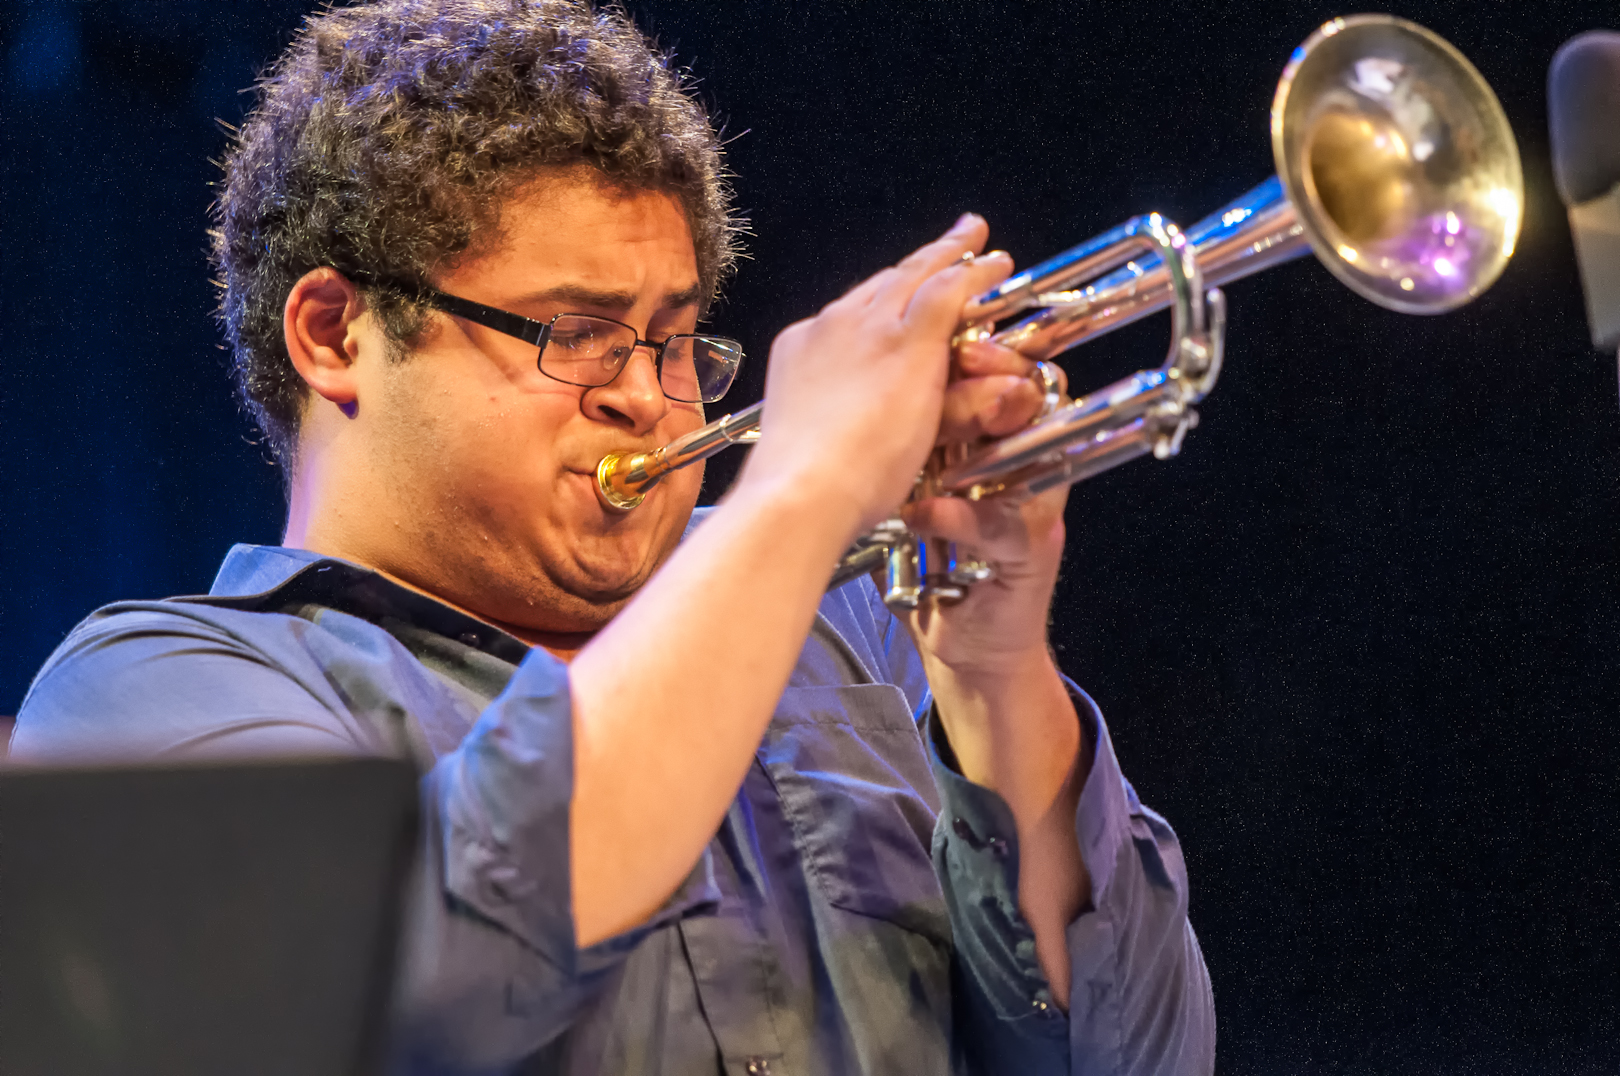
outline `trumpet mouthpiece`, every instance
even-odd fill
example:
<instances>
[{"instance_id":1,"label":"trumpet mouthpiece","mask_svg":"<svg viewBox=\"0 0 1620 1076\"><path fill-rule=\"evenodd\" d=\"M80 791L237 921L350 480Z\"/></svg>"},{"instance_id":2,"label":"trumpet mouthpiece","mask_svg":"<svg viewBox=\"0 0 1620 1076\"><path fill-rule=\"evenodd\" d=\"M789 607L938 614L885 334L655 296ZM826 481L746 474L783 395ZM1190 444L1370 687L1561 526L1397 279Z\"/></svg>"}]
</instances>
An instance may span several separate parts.
<instances>
[{"instance_id":1,"label":"trumpet mouthpiece","mask_svg":"<svg viewBox=\"0 0 1620 1076\"><path fill-rule=\"evenodd\" d=\"M646 473L647 453L612 453L601 459L596 472L597 492L602 502L611 509L627 512L639 506L645 498L646 491L656 480L648 480Z\"/></svg>"}]
</instances>

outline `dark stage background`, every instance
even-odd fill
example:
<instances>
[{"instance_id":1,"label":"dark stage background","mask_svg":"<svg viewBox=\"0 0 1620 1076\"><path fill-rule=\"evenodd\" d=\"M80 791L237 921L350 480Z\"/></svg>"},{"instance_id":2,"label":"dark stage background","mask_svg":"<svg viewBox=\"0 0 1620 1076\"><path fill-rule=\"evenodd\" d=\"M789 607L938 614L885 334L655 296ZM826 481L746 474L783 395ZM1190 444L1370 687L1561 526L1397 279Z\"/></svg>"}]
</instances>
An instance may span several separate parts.
<instances>
[{"instance_id":1,"label":"dark stage background","mask_svg":"<svg viewBox=\"0 0 1620 1076\"><path fill-rule=\"evenodd\" d=\"M1459 45L1494 85L1518 133L1529 199L1521 250L1495 289L1461 312L1428 320L1392 315L1350 294L1312 262L1233 285L1227 370L1179 460L1137 463L1074 490L1069 557L1052 632L1066 669L1099 698L1136 787L1178 826L1194 883L1192 913L1215 980L1222 1073L1594 1074L1619 1072L1620 928L1616 920L1620 665L1620 431L1614 362L1589 350L1567 228L1549 177L1543 79L1555 46L1577 31L1620 22L1608 4L1463 1L1398 7ZM0 713L15 710L33 671L77 619L111 599L202 591L230 542L274 542L282 508L275 476L232 403L211 316L203 232L223 120L240 120L253 74L286 40L310 2L33 2L4 5L4 137L0 526ZM773 332L975 208L990 217L996 241L1028 263L1147 208L1188 223L1270 174L1266 108L1287 53L1336 9L1325 5L1208 1L1149 4L632 4L634 12L693 68L727 128L753 255L715 318L763 359ZM1079 388L1158 360L1165 327L1154 321L1067 358ZM763 366L756 362L734 402L757 398ZM712 468L711 497L736 461Z\"/></svg>"}]
</instances>

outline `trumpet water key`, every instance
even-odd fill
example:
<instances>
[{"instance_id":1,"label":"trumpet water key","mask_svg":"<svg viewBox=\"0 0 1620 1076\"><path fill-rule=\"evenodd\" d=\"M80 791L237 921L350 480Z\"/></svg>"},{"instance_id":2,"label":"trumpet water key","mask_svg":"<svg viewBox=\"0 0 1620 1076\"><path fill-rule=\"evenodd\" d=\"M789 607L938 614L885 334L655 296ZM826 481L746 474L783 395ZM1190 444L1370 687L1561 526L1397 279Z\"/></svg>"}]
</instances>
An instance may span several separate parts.
<instances>
[{"instance_id":1,"label":"trumpet water key","mask_svg":"<svg viewBox=\"0 0 1620 1076\"><path fill-rule=\"evenodd\" d=\"M1516 247L1523 204L1522 170L1511 130L1489 85L1454 47L1423 27L1388 15L1363 15L1329 21L1294 51L1278 83L1269 120L1276 175L1184 231L1158 214L1143 215L1012 277L966 306L958 342L987 339L1040 361L1157 311L1171 309L1171 344L1165 362L1043 413L1030 427L986 446L935 452L912 496L1025 497L1095 475L1138 456L1173 457L1199 418L1192 407L1213 388L1223 361L1225 302L1218 286L1311 252L1350 289L1387 309L1414 314L1444 313L1474 299L1498 278ZM833 575L835 584L881 566L887 577L884 600L899 610L926 600L953 601L991 570L941 543L924 543L894 519L853 546ZM623 508L667 471L749 437L740 423L758 410L732 415L647 456L604 459L598 475L604 501Z\"/></svg>"}]
</instances>

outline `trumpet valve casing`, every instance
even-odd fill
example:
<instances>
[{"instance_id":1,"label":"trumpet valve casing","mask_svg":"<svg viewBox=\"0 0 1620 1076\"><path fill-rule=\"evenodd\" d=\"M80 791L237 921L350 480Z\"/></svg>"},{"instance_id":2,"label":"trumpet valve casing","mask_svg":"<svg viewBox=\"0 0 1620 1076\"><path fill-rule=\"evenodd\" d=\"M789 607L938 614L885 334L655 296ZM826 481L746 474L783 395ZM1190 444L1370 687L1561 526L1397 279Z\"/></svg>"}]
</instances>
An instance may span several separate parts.
<instances>
[{"instance_id":1,"label":"trumpet valve casing","mask_svg":"<svg viewBox=\"0 0 1620 1076\"><path fill-rule=\"evenodd\" d=\"M918 542L915 535L905 531L888 548L885 559L885 584L883 600L886 606L898 615L915 608L921 603L923 588Z\"/></svg>"}]
</instances>

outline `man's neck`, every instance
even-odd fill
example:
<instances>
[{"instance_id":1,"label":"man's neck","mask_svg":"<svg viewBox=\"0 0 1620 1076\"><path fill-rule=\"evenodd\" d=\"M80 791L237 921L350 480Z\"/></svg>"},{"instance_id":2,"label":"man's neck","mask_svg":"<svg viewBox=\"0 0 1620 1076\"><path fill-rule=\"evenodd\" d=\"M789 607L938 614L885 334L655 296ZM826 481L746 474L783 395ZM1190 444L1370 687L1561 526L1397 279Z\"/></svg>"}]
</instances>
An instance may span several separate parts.
<instances>
[{"instance_id":1,"label":"man's neck","mask_svg":"<svg viewBox=\"0 0 1620 1076\"><path fill-rule=\"evenodd\" d=\"M493 621L495 626L532 647L542 647L563 663L570 663L595 635L596 631L567 633L536 631Z\"/></svg>"},{"instance_id":2,"label":"man's neck","mask_svg":"<svg viewBox=\"0 0 1620 1076\"><path fill-rule=\"evenodd\" d=\"M543 648L564 663L570 662L589 642L599 629L569 632L547 631L519 626L482 615L422 586L418 585L360 557L350 554L339 557L376 573L406 589L422 595L500 630L531 647ZM283 536L283 546L306 549L325 555L332 555L327 551L316 547L317 543L296 541L290 524Z\"/></svg>"},{"instance_id":3,"label":"man's neck","mask_svg":"<svg viewBox=\"0 0 1620 1076\"><path fill-rule=\"evenodd\" d=\"M573 632L551 632L528 628L502 622L480 614L373 565L361 565L374 571L400 586L430 598L473 618L497 628L531 647L543 648L564 663L570 662L596 634L596 630Z\"/></svg>"},{"instance_id":4,"label":"man's neck","mask_svg":"<svg viewBox=\"0 0 1620 1076\"><path fill-rule=\"evenodd\" d=\"M600 629L600 625L583 630L559 631L525 626L505 621L475 610L438 592L421 572L390 571L390 567L401 567L398 560L368 541L369 531L357 536L344 526L346 521L398 514L367 500L382 484L372 479L356 480L362 469L355 467L315 466L332 454L324 443L302 444L294 479L288 491L288 514L282 540L284 545L337 557L370 569L402 587L425 596L498 629L532 647L541 647L563 662L571 662ZM350 509L346 514L319 510L339 502ZM331 483L344 484L345 490L328 488ZM405 575L414 574L419 581L414 583ZM306 430L306 437L313 437L313 431ZM613 613L602 616L603 624Z\"/></svg>"}]
</instances>

